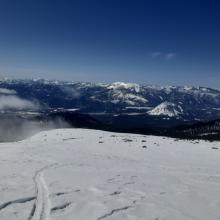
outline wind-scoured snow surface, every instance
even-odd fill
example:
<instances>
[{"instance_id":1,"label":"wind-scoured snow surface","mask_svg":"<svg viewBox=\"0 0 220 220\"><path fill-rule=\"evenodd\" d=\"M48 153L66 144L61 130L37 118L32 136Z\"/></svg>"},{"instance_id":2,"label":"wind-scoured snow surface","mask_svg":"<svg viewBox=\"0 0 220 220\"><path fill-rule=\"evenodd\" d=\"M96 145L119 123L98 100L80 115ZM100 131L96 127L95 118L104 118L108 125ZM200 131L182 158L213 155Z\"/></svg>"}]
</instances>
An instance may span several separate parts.
<instances>
[{"instance_id":1,"label":"wind-scoured snow surface","mask_svg":"<svg viewBox=\"0 0 220 220\"><path fill-rule=\"evenodd\" d=\"M7 220L88 220L120 220L208 220L220 220L220 155L219 142L190 141L176 140L169 138L117 133L82 129L61 129L42 132L26 140L19 142L0 144L0 220Z\"/></svg>"}]
</instances>

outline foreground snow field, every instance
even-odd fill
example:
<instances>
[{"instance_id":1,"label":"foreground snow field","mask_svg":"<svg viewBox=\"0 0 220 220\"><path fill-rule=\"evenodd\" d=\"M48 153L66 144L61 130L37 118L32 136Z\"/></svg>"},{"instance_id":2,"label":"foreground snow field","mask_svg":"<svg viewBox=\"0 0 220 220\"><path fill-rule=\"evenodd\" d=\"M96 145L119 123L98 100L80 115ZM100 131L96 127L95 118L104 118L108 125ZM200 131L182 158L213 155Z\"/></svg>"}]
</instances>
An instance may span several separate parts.
<instances>
[{"instance_id":1,"label":"foreground snow field","mask_svg":"<svg viewBox=\"0 0 220 220\"><path fill-rule=\"evenodd\" d=\"M176 140L168 138L138 135L114 133L82 129L59 129L40 133L26 140L13 143L0 143L0 220L91 220L114 219L121 220L125 219L138 220L220 220L220 149L215 149L220 147L219 142L189 141Z\"/></svg>"}]
</instances>

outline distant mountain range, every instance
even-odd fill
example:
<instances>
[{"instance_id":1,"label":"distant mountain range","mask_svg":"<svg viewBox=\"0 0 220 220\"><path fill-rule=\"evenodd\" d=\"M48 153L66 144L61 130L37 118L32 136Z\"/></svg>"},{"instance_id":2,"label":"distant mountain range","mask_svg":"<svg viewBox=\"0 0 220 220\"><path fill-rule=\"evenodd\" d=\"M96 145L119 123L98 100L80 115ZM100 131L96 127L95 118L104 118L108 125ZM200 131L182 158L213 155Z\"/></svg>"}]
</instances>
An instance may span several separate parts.
<instances>
[{"instance_id":1,"label":"distant mountain range","mask_svg":"<svg viewBox=\"0 0 220 220\"><path fill-rule=\"evenodd\" d=\"M81 112L86 113L92 113L99 114L103 113L120 114L137 114L139 113L154 117L161 117L174 118L187 121L193 121L208 120L220 118L220 90L202 87L180 86L161 86L141 85L130 83L126 83L118 82L110 84L94 83L81 83L41 80L14 80L2 79L0 82L0 97L3 95L20 97L20 99L34 103L38 105L38 109L42 110L49 109L77 109Z\"/></svg>"},{"instance_id":2,"label":"distant mountain range","mask_svg":"<svg viewBox=\"0 0 220 220\"><path fill-rule=\"evenodd\" d=\"M0 128L1 133L0 140L8 140L19 139L37 131L46 129L72 126L107 130L121 132L127 132L158 135L187 138L200 138L212 140L220 140L219 122L220 116L220 90L202 87L178 86L160 86L142 85L118 82L110 84L92 83L80 83L42 80L14 80L2 79L0 82L0 118L2 122ZM17 133L17 137L11 137L11 133Z\"/></svg>"}]
</instances>

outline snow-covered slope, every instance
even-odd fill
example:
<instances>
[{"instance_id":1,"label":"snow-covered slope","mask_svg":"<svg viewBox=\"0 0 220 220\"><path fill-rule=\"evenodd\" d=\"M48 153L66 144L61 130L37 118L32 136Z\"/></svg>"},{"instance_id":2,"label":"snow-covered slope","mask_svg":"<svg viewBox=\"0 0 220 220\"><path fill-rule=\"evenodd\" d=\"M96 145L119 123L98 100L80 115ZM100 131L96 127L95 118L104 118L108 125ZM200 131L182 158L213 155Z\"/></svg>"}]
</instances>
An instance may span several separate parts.
<instances>
[{"instance_id":1,"label":"snow-covered slope","mask_svg":"<svg viewBox=\"0 0 220 220\"><path fill-rule=\"evenodd\" d=\"M220 220L219 208L220 202L220 192L219 188L220 180L220 151L218 142L211 143L200 141L189 142L160 137L115 133L94 130L76 129L68 129L64 130L54 130L40 133L22 142L0 144L0 220L22 220L26 219L33 220L100 220L104 219L115 220L163 220L167 219L172 220Z\"/></svg>"},{"instance_id":2,"label":"snow-covered slope","mask_svg":"<svg viewBox=\"0 0 220 220\"><path fill-rule=\"evenodd\" d=\"M160 104L153 109L147 112L149 113L147 114L160 116L163 115L161 116L177 117L182 114L183 114L183 110L181 106L178 105L178 106L173 103L168 102L164 102Z\"/></svg>"}]
</instances>

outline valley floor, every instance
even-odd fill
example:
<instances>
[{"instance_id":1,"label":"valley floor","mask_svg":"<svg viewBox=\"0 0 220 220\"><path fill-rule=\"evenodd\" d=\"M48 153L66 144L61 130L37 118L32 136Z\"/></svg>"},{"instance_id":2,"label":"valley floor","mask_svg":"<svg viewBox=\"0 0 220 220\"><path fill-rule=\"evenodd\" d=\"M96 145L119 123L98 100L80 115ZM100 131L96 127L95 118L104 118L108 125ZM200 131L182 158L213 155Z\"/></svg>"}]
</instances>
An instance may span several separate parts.
<instances>
[{"instance_id":1,"label":"valley floor","mask_svg":"<svg viewBox=\"0 0 220 220\"><path fill-rule=\"evenodd\" d=\"M169 138L128 134L114 133L94 130L78 129L62 129L43 132L23 141L11 143L0 143L0 220L103 220L184 220L220 220L220 142L188 141L176 140Z\"/></svg>"}]
</instances>

